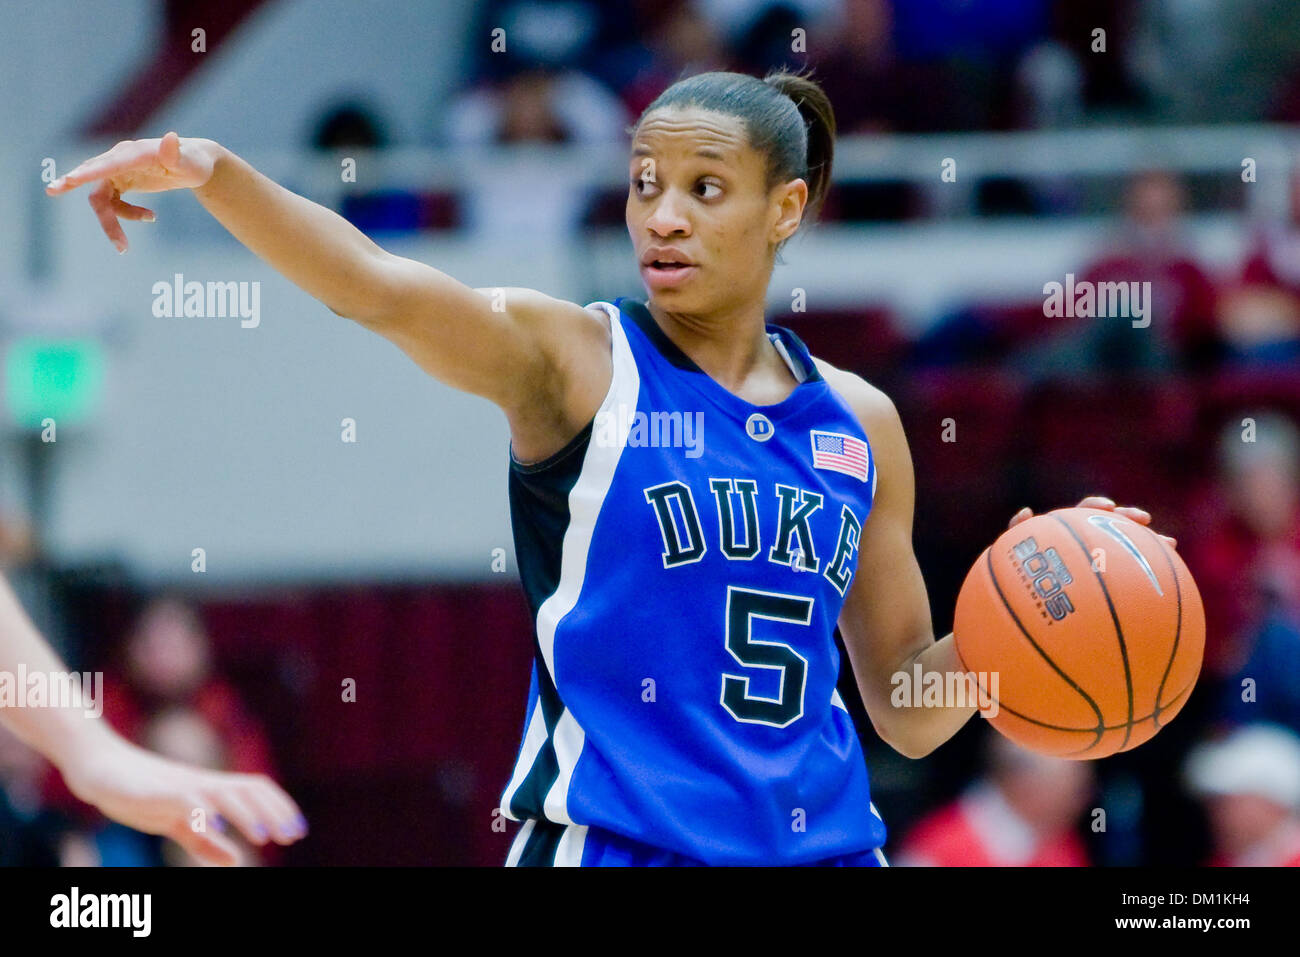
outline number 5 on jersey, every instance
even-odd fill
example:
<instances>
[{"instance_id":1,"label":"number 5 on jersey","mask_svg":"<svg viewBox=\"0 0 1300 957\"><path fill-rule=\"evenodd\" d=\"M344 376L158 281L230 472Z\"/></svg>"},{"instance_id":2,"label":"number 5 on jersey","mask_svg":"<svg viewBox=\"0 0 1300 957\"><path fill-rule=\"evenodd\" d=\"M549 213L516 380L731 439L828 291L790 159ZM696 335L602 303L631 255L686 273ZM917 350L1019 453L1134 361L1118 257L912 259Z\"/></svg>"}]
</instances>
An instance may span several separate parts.
<instances>
[{"instance_id":1,"label":"number 5 on jersey","mask_svg":"<svg viewBox=\"0 0 1300 957\"><path fill-rule=\"evenodd\" d=\"M803 715L808 660L789 645L781 642L756 640L752 635L752 623L755 618L808 626L811 620L814 599L809 598L728 586L726 609L726 647L734 659L744 667L780 671L780 690L777 699L749 695L749 677L723 673L721 704L737 721L786 728Z\"/></svg>"}]
</instances>

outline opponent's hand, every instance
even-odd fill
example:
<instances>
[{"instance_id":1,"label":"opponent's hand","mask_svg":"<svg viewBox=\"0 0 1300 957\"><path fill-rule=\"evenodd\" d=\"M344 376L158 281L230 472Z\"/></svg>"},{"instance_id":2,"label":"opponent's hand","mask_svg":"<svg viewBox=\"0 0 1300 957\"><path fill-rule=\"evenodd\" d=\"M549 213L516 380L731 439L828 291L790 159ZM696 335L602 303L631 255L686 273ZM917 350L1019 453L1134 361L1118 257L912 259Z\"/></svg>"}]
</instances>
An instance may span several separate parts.
<instances>
[{"instance_id":1,"label":"opponent's hand","mask_svg":"<svg viewBox=\"0 0 1300 957\"><path fill-rule=\"evenodd\" d=\"M1086 507L1111 510L1145 526L1150 524L1151 514L1142 509L1135 507L1118 507L1114 501L1104 496L1087 496L1079 502L1077 507ZM1015 514L1008 524L1008 529L1029 518L1034 514L1029 507L1025 507ZM1172 548L1176 548L1178 542L1172 537L1156 533L1158 537Z\"/></svg>"},{"instance_id":2,"label":"opponent's hand","mask_svg":"<svg viewBox=\"0 0 1300 957\"><path fill-rule=\"evenodd\" d=\"M251 843L261 846L272 840L286 846L306 835L306 822L294 801L265 775L226 773L198 768L165 759L115 736L106 746L96 747L93 752L71 759L61 769L71 791L82 800L97 807L104 815L136 830L172 839L201 861L231 866L240 860L235 844L221 833L225 820L234 824Z\"/></svg>"},{"instance_id":3,"label":"opponent's hand","mask_svg":"<svg viewBox=\"0 0 1300 957\"><path fill-rule=\"evenodd\" d=\"M120 253L126 250L128 243L118 219L152 222L155 218L152 210L123 201L120 196L128 191L153 192L200 187L210 179L214 168L216 152L212 141L192 138L181 139L175 132L169 132L161 138L122 141L108 151L85 161L46 187L46 193L51 196L63 194L84 184L99 183L88 198L105 233Z\"/></svg>"}]
</instances>

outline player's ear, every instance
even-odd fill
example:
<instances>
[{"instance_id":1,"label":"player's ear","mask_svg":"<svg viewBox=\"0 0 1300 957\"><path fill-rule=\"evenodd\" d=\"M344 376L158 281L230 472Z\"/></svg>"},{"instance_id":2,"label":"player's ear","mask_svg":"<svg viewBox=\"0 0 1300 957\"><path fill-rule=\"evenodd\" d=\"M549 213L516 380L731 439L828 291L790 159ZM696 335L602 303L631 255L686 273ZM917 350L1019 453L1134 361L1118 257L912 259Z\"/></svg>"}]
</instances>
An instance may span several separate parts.
<instances>
[{"instance_id":1,"label":"player's ear","mask_svg":"<svg viewBox=\"0 0 1300 957\"><path fill-rule=\"evenodd\" d=\"M773 223L768 240L774 244L782 242L794 234L799 228L808 199L808 185L801 177L774 186L772 193Z\"/></svg>"}]
</instances>

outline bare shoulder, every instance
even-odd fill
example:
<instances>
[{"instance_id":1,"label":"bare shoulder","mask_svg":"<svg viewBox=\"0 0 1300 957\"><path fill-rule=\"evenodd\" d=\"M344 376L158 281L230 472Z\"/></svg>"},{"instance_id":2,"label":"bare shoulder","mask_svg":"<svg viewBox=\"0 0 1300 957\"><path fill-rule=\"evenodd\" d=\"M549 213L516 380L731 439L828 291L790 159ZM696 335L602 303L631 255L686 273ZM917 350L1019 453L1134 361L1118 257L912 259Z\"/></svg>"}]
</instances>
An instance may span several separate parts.
<instances>
[{"instance_id":1,"label":"bare shoulder","mask_svg":"<svg viewBox=\"0 0 1300 957\"><path fill-rule=\"evenodd\" d=\"M856 415L868 439L881 481L873 514L888 514L910 526L914 500L914 474L911 454L901 419L894 403L887 394L859 376L814 357L814 361L826 382L844 399ZM881 527L880 520L871 523L877 528Z\"/></svg>"},{"instance_id":2,"label":"bare shoulder","mask_svg":"<svg viewBox=\"0 0 1300 957\"><path fill-rule=\"evenodd\" d=\"M474 288L488 300L491 312L502 314L536 359L515 390L515 400L503 405L510 423L514 450L524 461L541 460L564 445L594 416L608 390L612 375L610 317L598 306L587 307L531 289L519 287Z\"/></svg>"},{"instance_id":3,"label":"bare shoulder","mask_svg":"<svg viewBox=\"0 0 1300 957\"><path fill-rule=\"evenodd\" d=\"M523 287L477 287L473 290L487 299L493 311L509 314L515 321L538 329L597 334L603 329L607 338L609 331L609 317L599 306L583 307L572 301L556 298L537 290Z\"/></svg>"},{"instance_id":4,"label":"bare shoulder","mask_svg":"<svg viewBox=\"0 0 1300 957\"><path fill-rule=\"evenodd\" d=\"M887 394L858 375L836 367L824 360L814 357L818 370L826 381L849 405L856 415L873 444L878 438L884 441L894 438L895 434L901 435L902 425L895 405Z\"/></svg>"}]
</instances>

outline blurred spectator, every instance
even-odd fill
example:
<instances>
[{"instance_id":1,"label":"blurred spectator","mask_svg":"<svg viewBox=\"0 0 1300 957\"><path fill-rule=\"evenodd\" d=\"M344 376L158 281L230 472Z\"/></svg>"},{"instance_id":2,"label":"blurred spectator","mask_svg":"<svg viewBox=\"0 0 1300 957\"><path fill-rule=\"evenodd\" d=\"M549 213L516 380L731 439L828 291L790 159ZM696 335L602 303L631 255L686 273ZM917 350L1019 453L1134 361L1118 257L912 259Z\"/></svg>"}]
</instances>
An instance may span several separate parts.
<instances>
[{"instance_id":1,"label":"blurred spectator","mask_svg":"<svg viewBox=\"0 0 1300 957\"><path fill-rule=\"evenodd\" d=\"M1300 621L1300 432L1288 418L1277 413L1255 414L1253 434L1245 431L1239 419L1226 426L1218 441L1218 476L1195 526L1206 530L1180 548L1202 594L1207 624L1205 670L1211 678L1223 678L1242 670L1255 648L1256 637L1267 622ZM1273 680L1295 681L1295 672L1272 672ZM1260 651L1266 656L1273 654L1273 641Z\"/></svg>"},{"instance_id":2,"label":"blurred spectator","mask_svg":"<svg viewBox=\"0 0 1300 957\"><path fill-rule=\"evenodd\" d=\"M453 102L448 110L447 129L450 144L459 148L528 143L567 143L599 145L618 141L628 120L617 99L593 79L575 71L556 71L540 68L521 68L494 85L472 89Z\"/></svg>"},{"instance_id":3,"label":"blurred spectator","mask_svg":"<svg viewBox=\"0 0 1300 957\"><path fill-rule=\"evenodd\" d=\"M599 29L599 12L593 4L576 0L512 0L488 5L480 21L487 33L479 79L453 99L447 111L444 132L449 145L460 148L523 143L603 144L619 140L628 119L617 97L582 69Z\"/></svg>"},{"instance_id":4,"label":"blurred spectator","mask_svg":"<svg viewBox=\"0 0 1300 957\"><path fill-rule=\"evenodd\" d=\"M370 106L359 102L347 102L335 106L326 111L316 124L312 137L312 146L318 150L364 149L379 149L388 145L388 136L384 131L382 122Z\"/></svg>"},{"instance_id":5,"label":"blurred spectator","mask_svg":"<svg viewBox=\"0 0 1300 957\"><path fill-rule=\"evenodd\" d=\"M1265 722L1280 725L1300 735L1300 656L1300 622L1295 617L1269 611L1251 637L1249 657L1239 671L1224 681L1217 713L1211 716L1217 721L1231 725Z\"/></svg>"},{"instance_id":6,"label":"blurred spectator","mask_svg":"<svg viewBox=\"0 0 1300 957\"><path fill-rule=\"evenodd\" d=\"M176 599L159 599L148 604L125 641L122 675L105 675L102 696L104 718L122 735L142 746L183 761L215 769L276 776L266 735L258 722L248 714L234 688L214 672L207 636L195 611ZM86 864L121 865L161 864L181 853L178 847L107 821L70 794L56 770L48 768L44 784L45 799L91 832L85 839L72 842L77 858ZM263 852L268 860L278 859L280 848L271 846Z\"/></svg>"},{"instance_id":7,"label":"blurred spectator","mask_svg":"<svg viewBox=\"0 0 1300 957\"><path fill-rule=\"evenodd\" d=\"M1218 359L1221 346L1215 323L1216 288L1189 248L1183 229L1185 193L1179 178L1165 171L1148 171L1135 176L1126 191L1123 217L1105 252L1076 278L1076 289L1087 283L1095 290L1103 283L1142 283L1146 311L1140 326L1133 325L1134 315L1058 318L1059 330L1030 349L1020 361L1029 374L1084 377L1100 373L1202 369Z\"/></svg>"},{"instance_id":8,"label":"blurred spectator","mask_svg":"<svg viewBox=\"0 0 1300 957\"><path fill-rule=\"evenodd\" d=\"M1215 849L1208 866L1275 866L1300 867L1300 738L1285 729L1263 723L1240 728L1224 739L1200 744L1189 756L1185 771L1189 789L1205 802Z\"/></svg>"},{"instance_id":9,"label":"blurred spectator","mask_svg":"<svg viewBox=\"0 0 1300 957\"><path fill-rule=\"evenodd\" d=\"M355 185L344 190L338 201L339 212L358 228L369 234L409 232L440 224L431 198L407 189L391 188L365 188ZM345 102L329 108L315 124L311 139L311 146L318 151L354 152L384 149L390 143L383 122L371 107L361 102Z\"/></svg>"},{"instance_id":10,"label":"blurred spectator","mask_svg":"<svg viewBox=\"0 0 1300 957\"><path fill-rule=\"evenodd\" d=\"M1162 116L1188 123L1206 123L1211 115L1217 120L1240 120L1242 104L1238 103L1235 113L1226 108L1232 81L1225 82L1241 29L1242 8L1254 0L1242 0L1231 6L1211 0L1145 0L1130 4L1130 23L1125 25L1127 45L1115 55L1123 59L1127 71L1144 87Z\"/></svg>"},{"instance_id":11,"label":"blurred spectator","mask_svg":"<svg viewBox=\"0 0 1300 957\"><path fill-rule=\"evenodd\" d=\"M608 40L593 69L617 91L630 117L639 117L652 100L678 79L701 72L728 69L734 65L714 26L694 0L636 0L625 7L620 6L623 16L619 23L610 25Z\"/></svg>"},{"instance_id":12,"label":"blurred spectator","mask_svg":"<svg viewBox=\"0 0 1300 957\"><path fill-rule=\"evenodd\" d=\"M810 22L797 5L789 2L769 2L759 11L732 45L737 70L760 76L775 68L801 69L808 64L808 50L795 50L796 31L803 30L806 38Z\"/></svg>"},{"instance_id":13,"label":"blurred spectator","mask_svg":"<svg viewBox=\"0 0 1300 957\"><path fill-rule=\"evenodd\" d=\"M1000 734L990 731L986 755L987 771L951 803L923 818L905 838L896 863L902 866L1088 866L1089 862L1084 844L1074 829L1086 806L1093 784L1092 767L1088 763L1042 756L1022 748Z\"/></svg>"},{"instance_id":14,"label":"blurred spectator","mask_svg":"<svg viewBox=\"0 0 1300 957\"><path fill-rule=\"evenodd\" d=\"M1016 125L1023 128L1046 129L1076 126L1082 121L1084 113L1084 72L1076 52L1066 45L1055 41L1044 41L1031 48L1020 61L1016 70Z\"/></svg>"},{"instance_id":15,"label":"blurred spectator","mask_svg":"<svg viewBox=\"0 0 1300 957\"><path fill-rule=\"evenodd\" d=\"M1291 291L1278 285L1244 284L1224 291L1219 300L1217 323L1224 347L1224 363L1239 366L1246 365L1288 367L1300 362L1300 299Z\"/></svg>"},{"instance_id":16,"label":"blurred spectator","mask_svg":"<svg viewBox=\"0 0 1300 957\"><path fill-rule=\"evenodd\" d=\"M835 107L837 126L841 134L888 132L930 132L945 129L945 113L953 80L943 65L920 65L904 62L898 55L894 34L893 0L845 0L842 15L809 44L816 75Z\"/></svg>"},{"instance_id":17,"label":"blurred spectator","mask_svg":"<svg viewBox=\"0 0 1300 957\"><path fill-rule=\"evenodd\" d=\"M1084 271L1084 278L1093 282L1120 281L1152 282L1150 329L1139 329L1142 340L1154 340L1154 349L1192 361L1204 354L1215 340L1214 325L1215 287L1191 251L1184 232L1183 216L1186 210L1186 193L1180 180L1171 172L1153 171L1136 175L1126 191L1124 220L1119 235L1113 238L1111 250ZM1111 323L1117 328L1132 328L1125 323Z\"/></svg>"},{"instance_id":18,"label":"blurred spectator","mask_svg":"<svg viewBox=\"0 0 1300 957\"><path fill-rule=\"evenodd\" d=\"M128 638L125 649L125 675L104 678L104 717L125 737L143 745L151 718L172 707L186 707L209 723L228 758L228 770L276 776L268 742L258 722L245 709L235 689L213 671L209 643L198 616L190 607L174 599L161 599L148 605Z\"/></svg>"},{"instance_id":19,"label":"blurred spectator","mask_svg":"<svg viewBox=\"0 0 1300 957\"><path fill-rule=\"evenodd\" d=\"M1051 24L1051 0L908 0L894 5L898 51L905 61L943 72L944 90L940 102L931 106L940 112L939 128L950 131L995 128L1009 126L1016 65L1027 50L1048 37Z\"/></svg>"},{"instance_id":20,"label":"blurred spectator","mask_svg":"<svg viewBox=\"0 0 1300 957\"><path fill-rule=\"evenodd\" d=\"M1255 229L1241 275L1242 283L1276 288L1300 299L1300 165L1290 175L1287 208L1284 215L1274 221L1261 224Z\"/></svg>"},{"instance_id":21,"label":"blurred spectator","mask_svg":"<svg viewBox=\"0 0 1300 957\"><path fill-rule=\"evenodd\" d=\"M60 846L67 822L47 809L43 801L40 784L46 766L43 758L20 741L4 726L0 724L0 866L57 866L60 862Z\"/></svg>"},{"instance_id":22,"label":"blurred spectator","mask_svg":"<svg viewBox=\"0 0 1300 957\"><path fill-rule=\"evenodd\" d=\"M493 87L470 90L451 106L447 120L450 144L462 148L528 144L613 145L624 139L628 119L619 100L592 79L575 71L523 69ZM476 167L482 174L469 177L462 198L467 227L480 238L488 236L507 238L528 237L529 241L567 236L577 228L590 202L591 189L579 171L558 166L543 154L521 153L494 159L490 166Z\"/></svg>"},{"instance_id":23,"label":"blurred spectator","mask_svg":"<svg viewBox=\"0 0 1300 957\"><path fill-rule=\"evenodd\" d=\"M480 56L472 72L474 85L491 85L527 69L582 69L590 56L595 53L603 16L609 16L601 4L588 0L489 0L481 4L475 35L480 40L470 47Z\"/></svg>"}]
</instances>

